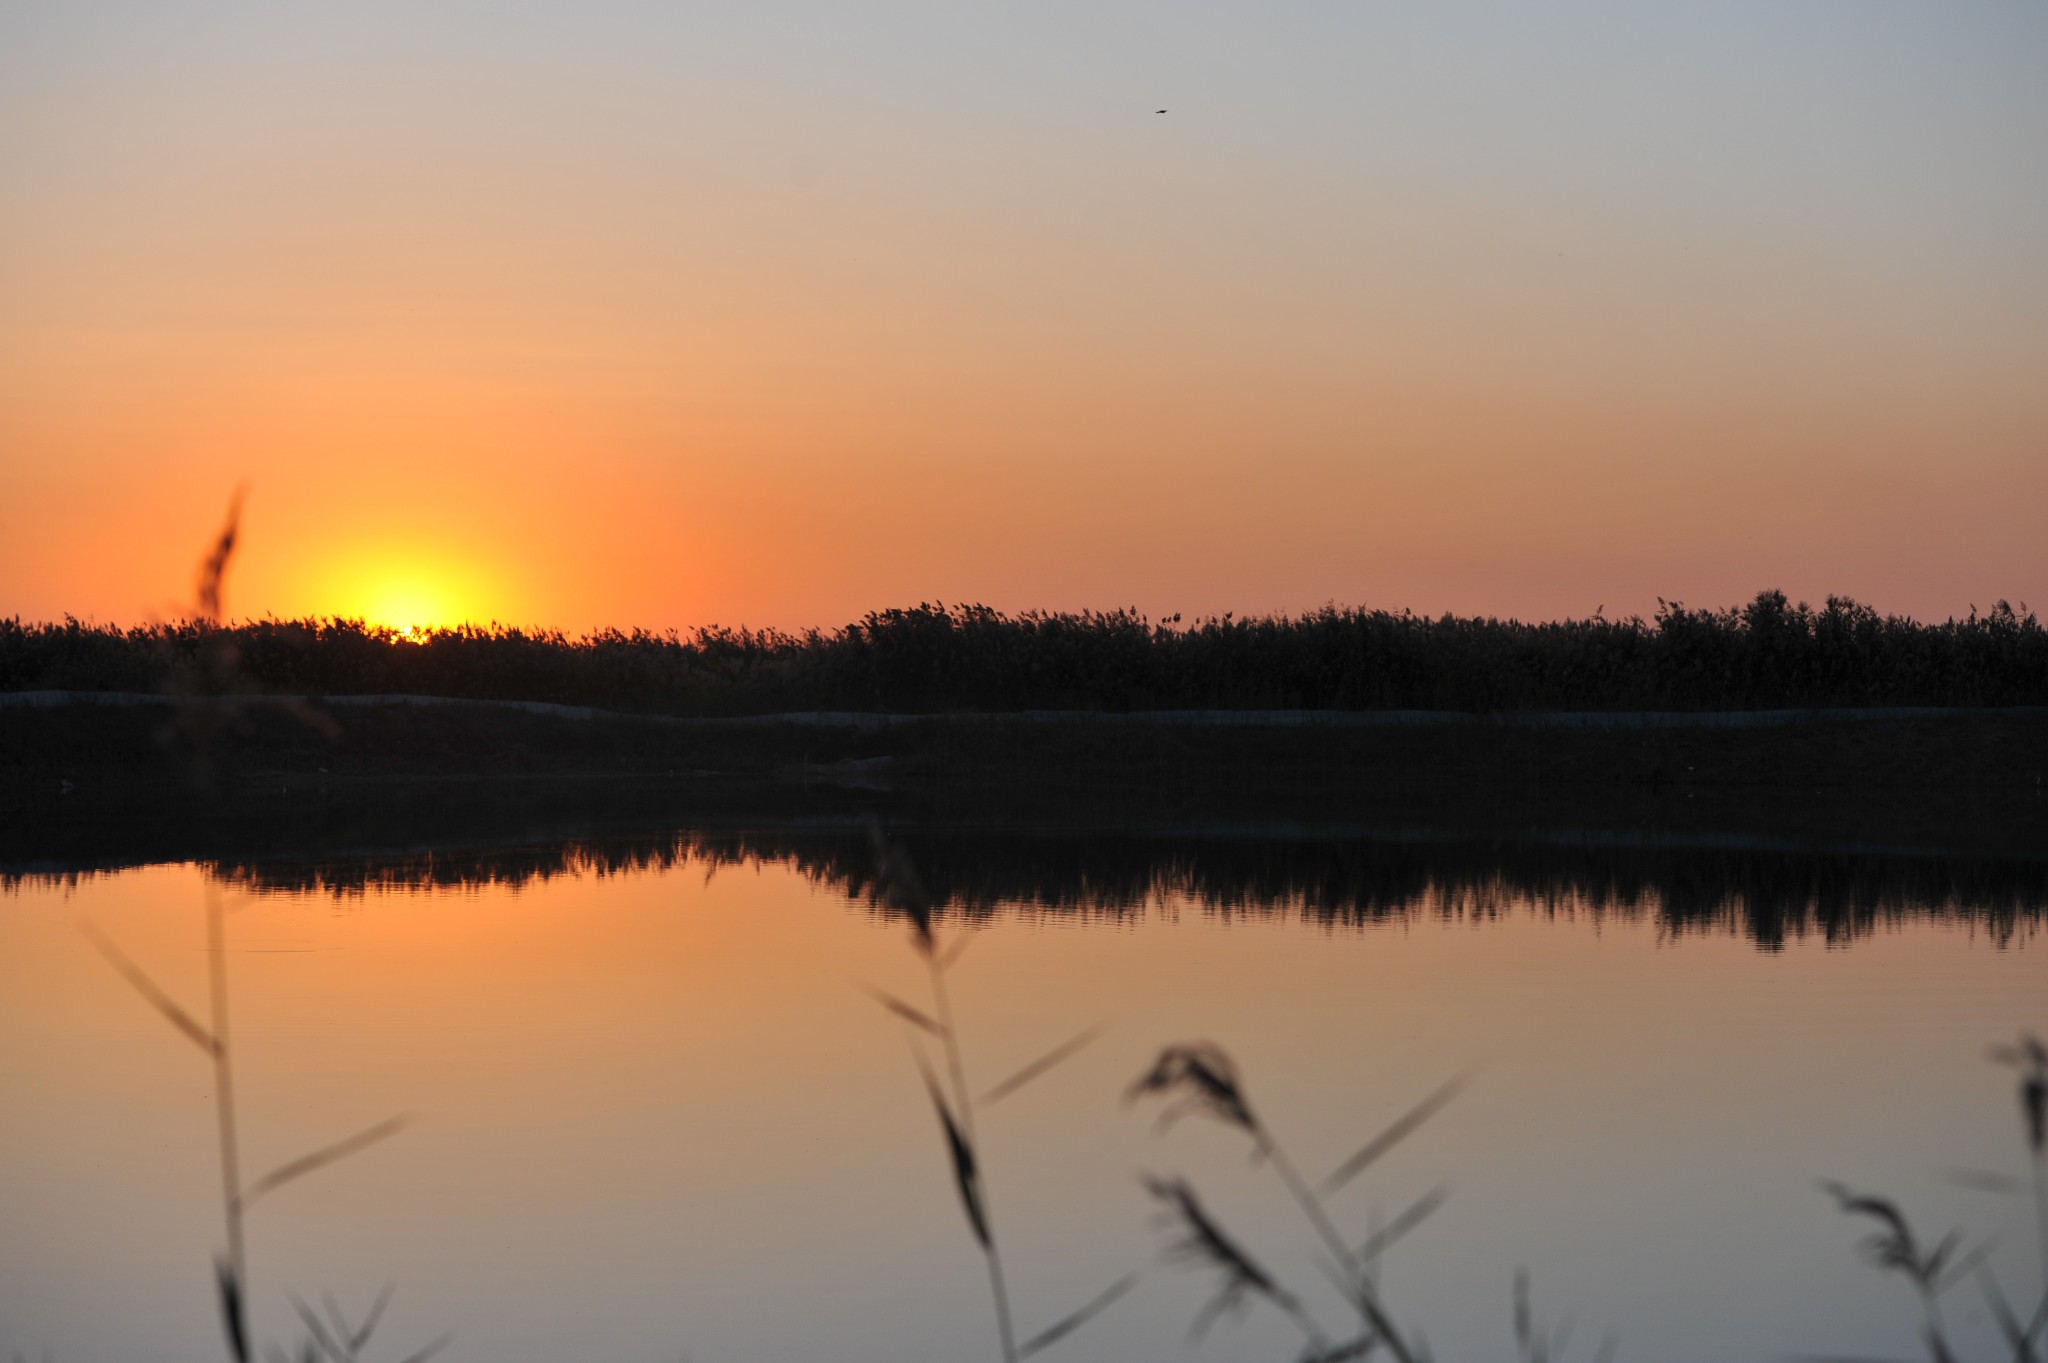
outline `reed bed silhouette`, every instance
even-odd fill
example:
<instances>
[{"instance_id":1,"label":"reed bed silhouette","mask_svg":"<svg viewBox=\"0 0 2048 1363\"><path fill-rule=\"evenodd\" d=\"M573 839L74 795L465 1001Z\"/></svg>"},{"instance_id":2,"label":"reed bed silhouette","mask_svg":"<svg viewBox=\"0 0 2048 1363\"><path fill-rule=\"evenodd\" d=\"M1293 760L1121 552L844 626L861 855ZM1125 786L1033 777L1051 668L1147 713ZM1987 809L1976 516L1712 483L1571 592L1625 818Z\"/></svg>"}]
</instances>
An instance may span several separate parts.
<instances>
[{"instance_id":1,"label":"reed bed silhouette","mask_svg":"<svg viewBox=\"0 0 2048 1363\"><path fill-rule=\"evenodd\" d=\"M1816 608L1769 589L1742 606L1703 610L1665 601L1652 617L1531 622L1334 606L1302 615L1154 620L1134 610L1006 614L981 605L930 604L873 612L836 630L795 632L709 626L690 631L604 630L579 635L493 624L403 632L357 619L187 620L134 627L0 618L0 691L50 689L163 691L226 651L250 685L276 695L393 693L549 702L682 716L724 716L810 710L934 713L1050 710L1238 709L1520 711L1678 710L1890 706L2026 706L2048 704L2048 630L2027 606L2005 603L1933 624L1887 615L1839 595Z\"/></svg>"}]
</instances>

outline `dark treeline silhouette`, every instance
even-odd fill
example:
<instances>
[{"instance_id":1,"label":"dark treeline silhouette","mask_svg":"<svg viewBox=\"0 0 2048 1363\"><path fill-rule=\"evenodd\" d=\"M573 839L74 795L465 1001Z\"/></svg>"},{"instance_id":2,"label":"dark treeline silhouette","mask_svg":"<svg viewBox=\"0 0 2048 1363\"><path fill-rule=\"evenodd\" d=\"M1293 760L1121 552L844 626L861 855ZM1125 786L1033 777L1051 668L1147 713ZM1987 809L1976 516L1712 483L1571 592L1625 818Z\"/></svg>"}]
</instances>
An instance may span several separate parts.
<instances>
[{"instance_id":1,"label":"dark treeline silhouette","mask_svg":"<svg viewBox=\"0 0 2048 1363\"><path fill-rule=\"evenodd\" d=\"M1528 909L1546 915L1655 921L1669 933L1734 932L1767 949L1807 936L1845 943L1889 925L1935 920L1973 924L2001 943L2037 929L2048 909L2048 861L1718 846L1383 837L1055 834L950 832L901 836L941 917L974 922L1004 913L1122 918L1169 911L1185 903L1220 917L1286 917L1331 927L1364 926L1429 917L1486 921ZM567 874L615 875L682 867L783 865L880 913L888 913L866 834L857 827L755 831L692 831L481 850L430 851L306 860L225 860L208 863L208 873L242 890L353 895L424 888L524 887ZM0 881L61 879L65 873L17 873Z\"/></svg>"},{"instance_id":2,"label":"dark treeline silhouette","mask_svg":"<svg viewBox=\"0 0 2048 1363\"><path fill-rule=\"evenodd\" d=\"M1664 602L1654 617L1537 623L1331 607L1302 616L1153 622L1134 611L1004 614L985 607L929 605L875 613L835 631L795 634L714 627L688 634L608 631L581 636L494 626L435 630L416 637L350 620L254 621L225 626L186 622L134 627L0 620L0 690L164 691L225 651L240 682L278 694L411 694L550 702L665 714L715 716L802 710L929 712L1040 709L1429 709L1467 712L2048 704L2048 631L2030 611L2000 602L1988 612L1928 625L1832 596L1818 610L1769 590L1741 608L1709 611Z\"/></svg>"}]
</instances>

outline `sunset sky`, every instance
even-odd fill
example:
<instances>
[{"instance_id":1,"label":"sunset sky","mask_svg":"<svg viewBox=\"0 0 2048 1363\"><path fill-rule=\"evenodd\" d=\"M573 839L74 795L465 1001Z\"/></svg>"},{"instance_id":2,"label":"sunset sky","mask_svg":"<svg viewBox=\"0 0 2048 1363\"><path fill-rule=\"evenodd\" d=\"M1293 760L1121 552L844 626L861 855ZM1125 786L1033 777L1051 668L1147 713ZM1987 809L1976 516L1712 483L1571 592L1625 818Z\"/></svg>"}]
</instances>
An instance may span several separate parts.
<instances>
[{"instance_id":1,"label":"sunset sky","mask_svg":"<svg viewBox=\"0 0 2048 1363\"><path fill-rule=\"evenodd\" d=\"M2048 4L1719 1L1711 4L1067 3L147 3L0 6L0 615L135 621L176 609L237 485L248 491L230 612L591 626L826 625L920 599L1189 613L1300 611L1328 602L1534 617L1732 603L1770 586L1938 618L2004 597L2048 608Z\"/></svg>"}]
</instances>

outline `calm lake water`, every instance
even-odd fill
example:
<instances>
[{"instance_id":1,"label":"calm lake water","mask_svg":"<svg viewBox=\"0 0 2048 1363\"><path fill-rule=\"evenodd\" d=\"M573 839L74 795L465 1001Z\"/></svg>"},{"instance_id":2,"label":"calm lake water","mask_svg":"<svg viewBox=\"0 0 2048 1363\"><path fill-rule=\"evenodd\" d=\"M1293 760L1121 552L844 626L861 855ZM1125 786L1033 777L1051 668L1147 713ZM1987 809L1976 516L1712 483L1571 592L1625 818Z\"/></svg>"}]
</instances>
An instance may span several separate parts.
<instances>
[{"instance_id":1,"label":"calm lake water","mask_svg":"<svg viewBox=\"0 0 2048 1363\"><path fill-rule=\"evenodd\" d=\"M1252 1100L1310 1176L1321 1174L1450 1078L1467 1078L1459 1098L1329 1204L1355 1237L1444 1184L1450 1199L1387 1257L1386 1302L1444 1360L1513 1358L1512 1282L1527 1267L1539 1318L1577 1322L1566 1357L1590 1358L1610 1330L1623 1357L1683 1363L1813 1354L1917 1355L1918 1306L1909 1285L1858 1260L1867 1225L1841 1216L1817 1185L1826 1177L1896 1197L1929 1237L1964 1227L2017 1299L2044 1280L2028 1197L1986 1191L1959 1171L2028 1172L2011 1074L1985 1048L2048 1025L2038 881L1899 863L1555 851L1439 853L1350 842L1183 840L912 843L942 897L941 946L969 940L950 975L972 1088L985 1088L1088 1027L1103 1031L1073 1058L980 1113L981 1158L1022 1335L1034 1334L1132 1271L1138 1286L1044 1359L1296 1358L1301 1332L1264 1302L1189 1339L1216 1276L1176 1262L1140 1174L1185 1175L1228 1229L1336 1335L1347 1319L1304 1222L1240 1132L1195 1115L1166 1130L1123 1093L1166 1043L1207 1039L1235 1057ZM481 1360L964 1360L996 1358L987 1291L906 1025L868 991L928 1006L929 986L906 925L873 906L858 837L786 834L307 865L145 867L73 878L15 877L0 906L0 1355L75 1361L219 1357L209 1258L221 1240L210 1067L97 956L78 926L92 922L195 1012L206 1003L205 895L225 896L245 1161L252 1175L395 1113L412 1120L397 1137L280 1190L250 1211L250 1256L258 1338L296 1340L289 1294L361 1310L388 1280L398 1289L370 1357L396 1359L452 1330L449 1358ZM1986 1347L1992 1328L1974 1283L1944 1301L1957 1339Z\"/></svg>"}]
</instances>

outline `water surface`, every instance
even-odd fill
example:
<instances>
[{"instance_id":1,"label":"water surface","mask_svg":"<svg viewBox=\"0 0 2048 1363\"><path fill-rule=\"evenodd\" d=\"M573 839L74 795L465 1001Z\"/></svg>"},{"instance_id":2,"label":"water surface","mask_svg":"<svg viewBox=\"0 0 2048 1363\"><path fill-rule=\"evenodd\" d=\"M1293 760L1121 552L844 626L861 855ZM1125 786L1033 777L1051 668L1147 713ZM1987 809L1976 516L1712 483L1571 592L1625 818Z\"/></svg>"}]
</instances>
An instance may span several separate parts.
<instances>
[{"instance_id":1,"label":"water surface","mask_svg":"<svg viewBox=\"0 0 2048 1363\"><path fill-rule=\"evenodd\" d=\"M1294 1358L1300 1332L1263 1304L1189 1339L1214 1277L1171 1263L1140 1173L1186 1175L1241 1242L1338 1334L1346 1321L1304 1225L1239 1132L1193 1117L1166 1131L1123 1091L1163 1044L1205 1038L1229 1049L1257 1106L1310 1173L1326 1170L1448 1078L1469 1078L1458 1100L1330 1204L1355 1235L1443 1184L1451 1199L1388 1258L1386 1300L1445 1359L1512 1358L1511 1282L1527 1267L1540 1315L1577 1320L1572 1355L1586 1358L1611 1328L1626 1359L1690 1360L1916 1352L1913 1293L1857 1259L1863 1227L1838 1215L1816 1185L1825 1176L1894 1195L1926 1230L1999 1237L1990 1262L2017 1295L2042 1275L2026 1202L1964 1185L1956 1170L2026 1171L2010 1075L1984 1060L1986 1045L2048 1026L2048 980L2035 882L1905 861L1464 849L1337 840L922 839L909 844L943 899L942 943L971 937L952 974L972 1086L983 1088L1087 1027L1104 1028L1092 1046L981 1115L982 1165L1024 1335L1137 1270L1139 1286L1046 1359ZM919 1036L867 991L928 1004L928 985L905 923L875 909L857 837L787 831L498 853L140 868L100 876L16 878L0 911L0 1351L70 1360L218 1356L208 1260L220 1237L210 1069L91 949L76 924L90 919L190 1007L204 1006L206 887L226 896L246 1161L257 1172L395 1112L413 1119L401 1136L278 1192L250 1213L258 1337L295 1338L289 1295L364 1306L387 1280L399 1285L374 1355L394 1359L450 1329L463 1359L952 1360L996 1357L986 1291L913 1052ZM1947 1303L1959 1339L1988 1338L1977 1293L1959 1289Z\"/></svg>"}]
</instances>

